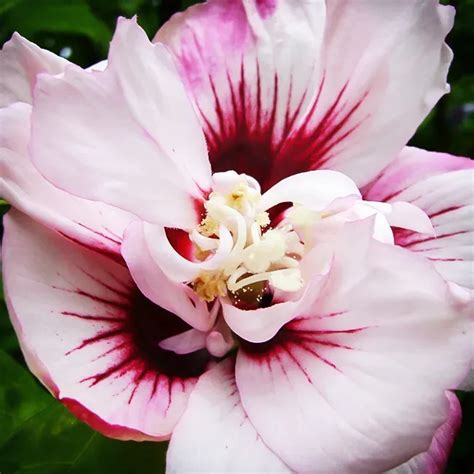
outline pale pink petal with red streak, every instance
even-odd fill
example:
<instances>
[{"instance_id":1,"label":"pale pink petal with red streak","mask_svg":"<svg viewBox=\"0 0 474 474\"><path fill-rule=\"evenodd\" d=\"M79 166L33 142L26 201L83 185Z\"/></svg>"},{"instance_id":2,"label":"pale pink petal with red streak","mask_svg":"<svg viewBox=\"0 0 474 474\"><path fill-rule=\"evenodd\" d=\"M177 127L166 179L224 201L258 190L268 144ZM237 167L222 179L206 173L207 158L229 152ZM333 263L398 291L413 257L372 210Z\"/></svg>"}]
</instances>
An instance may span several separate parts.
<instances>
[{"instance_id":1,"label":"pale pink petal with red streak","mask_svg":"<svg viewBox=\"0 0 474 474\"><path fill-rule=\"evenodd\" d=\"M468 371L471 355L472 331L468 320L457 312L457 302L450 293L448 286L427 261L400 248L383 244L368 238L372 232L371 226L352 224L338 245L329 280L322 295L304 309L271 340L263 344L243 343L237 358L236 378L243 406L262 439L290 468L298 472L353 473L382 472L427 449L437 428L445 421L449 411L445 390L456 387Z\"/></svg>"},{"instance_id":2,"label":"pale pink petal with red streak","mask_svg":"<svg viewBox=\"0 0 474 474\"><path fill-rule=\"evenodd\" d=\"M400 466L387 472L386 474L444 474L449 455L454 442L455 437L460 427L462 414L460 404L455 394L447 391L446 395L449 401L449 413L447 418L443 424L438 428L428 450L426 452L419 454Z\"/></svg>"},{"instance_id":3,"label":"pale pink petal with red streak","mask_svg":"<svg viewBox=\"0 0 474 474\"><path fill-rule=\"evenodd\" d=\"M145 236L142 222L134 222L128 227L122 248L122 254L130 270L133 279L144 295L155 303L180 317L194 328L203 331L210 330L214 322L211 317L206 302L199 298L186 283L171 281L165 274L151 255Z\"/></svg>"},{"instance_id":4,"label":"pale pink petal with red streak","mask_svg":"<svg viewBox=\"0 0 474 474\"><path fill-rule=\"evenodd\" d=\"M77 245L40 225L16 211L11 211L5 220L5 236L3 246L3 272L9 311L30 367L48 388L79 417L107 435L125 439L164 438L168 437L185 408L188 396L198 377L206 368L208 357L203 351L185 356L179 356L158 347L161 340L189 329L179 318L147 300L134 285L126 268L110 259Z\"/></svg>"},{"instance_id":5,"label":"pale pink petal with red streak","mask_svg":"<svg viewBox=\"0 0 474 474\"><path fill-rule=\"evenodd\" d=\"M443 41L453 22L454 9L440 5L434 0L423 2L386 0L375 9L371 0L354 2L342 0L304 2L296 0L257 1L253 0L211 0L174 16L156 35L155 41L164 43L173 51L202 120L208 143L213 171L237 170L257 178L265 190L287 176L312 169L331 168L347 173L359 185L364 185L395 157L442 94L447 93L446 76L453 55Z\"/></svg>"},{"instance_id":6,"label":"pale pink petal with red streak","mask_svg":"<svg viewBox=\"0 0 474 474\"><path fill-rule=\"evenodd\" d=\"M220 472L233 473L288 473L293 472L264 443L250 421L241 403L234 376L234 359L230 358L222 362L200 378L191 396L185 413L174 431L171 439L167 457L167 473L201 472L216 473ZM197 437L196 427L205 427Z\"/></svg>"},{"instance_id":7,"label":"pale pink petal with red streak","mask_svg":"<svg viewBox=\"0 0 474 474\"><path fill-rule=\"evenodd\" d=\"M435 232L435 236L429 236L406 230L398 229L395 233L395 243L430 259L435 265L437 269L446 279L468 288L474 289L474 161L464 158L407 147L393 163L364 190L364 198L389 202L400 201L411 202L426 212L431 219Z\"/></svg>"},{"instance_id":8,"label":"pale pink petal with red streak","mask_svg":"<svg viewBox=\"0 0 474 474\"><path fill-rule=\"evenodd\" d=\"M327 19L321 61L324 65L324 85L311 123L320 124L327 110L332 110L322 130L324 136L329 133L331 138L325 140L325 149L320 146L316 153L317 165L341 171L350 176L360 187L370 181L403 147L441 96L450 90L446 82L448 70L453 56L451 51L444 41L453 24L455 11L453 7L440 5L438 0L429 0L425 2L413 2L409 0L393 0L378 2L376 8L371 0L354 1L348 0L328 0L327 4ZM313 134L317 142L322 139Z\"/></svg>"},{"instance_id":9,"label":"pale pink petal with red streak","mask_svg":"<svg viewBox=\"0 0 474 474\"><path fill-rule=\"evenodd\" d=\"M166 43L177 59L184 79L199 111L209 147L213 171L223 171L231 169L251 175L259 181L264 190L287 175L283 174L275 179L273 157L314 98L319 72L313 60L301 61L301 51L313 58L319 57L325 18L325 6L323 2L308 4L296 1L263 2L257 1L212 0L204 4L194 6L182 13L177 14L159 30L154 41Z\"/></svg>"}]
</instances>

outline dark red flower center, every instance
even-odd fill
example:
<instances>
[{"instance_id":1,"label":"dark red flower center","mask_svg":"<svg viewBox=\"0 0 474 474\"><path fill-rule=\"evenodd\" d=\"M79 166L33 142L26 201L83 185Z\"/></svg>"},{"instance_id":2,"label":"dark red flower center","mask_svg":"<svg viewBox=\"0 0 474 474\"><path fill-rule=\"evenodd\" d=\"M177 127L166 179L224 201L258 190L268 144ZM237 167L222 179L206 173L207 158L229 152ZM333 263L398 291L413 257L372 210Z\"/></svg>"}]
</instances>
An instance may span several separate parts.
<instances>
[{"instance_id":1,"label":"dark red flower center","mask_svg":"<svg viewBox=\"0 0 474 474\"><path fill-rule=\"evenodd\" d=\"M209 354L205 349L188 354L181 355L162 349L158 344L163 340L191 329L189 325L175 315L151 302L137 290L132 298L129 316L129 327L138 356L147 362L149 368L166 375L182 378L194 377L202 374L205 370L210 358Z\"/></svg>"}]
</instances>

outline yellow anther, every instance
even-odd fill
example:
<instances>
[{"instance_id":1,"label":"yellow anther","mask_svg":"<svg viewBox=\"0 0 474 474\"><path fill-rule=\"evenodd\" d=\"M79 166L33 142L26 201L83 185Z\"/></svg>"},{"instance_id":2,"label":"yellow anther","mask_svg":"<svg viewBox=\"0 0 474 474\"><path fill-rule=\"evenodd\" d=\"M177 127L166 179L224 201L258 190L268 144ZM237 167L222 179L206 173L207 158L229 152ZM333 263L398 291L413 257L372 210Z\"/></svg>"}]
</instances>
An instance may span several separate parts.
<instances>
[{"instance_id":1,"label":"yellow anther","mask_svg":"<svg viewBox=\"0 0 474 474\"><path fill-rule=\"evenodd\" d=\"M250 187L242 182L234 187L230 194L226 196L227 205L239 211L243 211L245 208L245 201L253 203L257 197L257 193L252 193Z\"/></svg>"},{"instance_id":2,"label":"yellow anther","mask_svg":"<svg viewBox=\"0 0 474 474\"><path fill-rule=\"evenodd\" d=\"M207 237L213 236L214 235L218 235L219 225L219 223L213 218L208 215L201 222L198 229L199 233Z\"/></svg>"},{"instance_id":3,"label":"yellow anther","mask_svg":"<svg viewBox=\"0 0 474 474\"><path fill-rule=\"evenodd\" d=\"M199 274L197 278L193 282L193 288L197 295L202 299L208 302L213 301L216 297L221 296L225 296L227 293L226 281L223 278L222 272L218 272L204 271Z\"/></svg>"}]
</instances>

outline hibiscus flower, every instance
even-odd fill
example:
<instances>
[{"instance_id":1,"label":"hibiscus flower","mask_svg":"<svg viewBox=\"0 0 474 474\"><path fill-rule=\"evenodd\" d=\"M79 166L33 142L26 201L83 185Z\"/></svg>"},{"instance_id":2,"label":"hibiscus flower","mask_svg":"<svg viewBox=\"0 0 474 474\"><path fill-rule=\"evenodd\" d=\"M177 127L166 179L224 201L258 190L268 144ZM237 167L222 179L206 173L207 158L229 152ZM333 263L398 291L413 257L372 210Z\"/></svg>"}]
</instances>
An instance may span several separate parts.
<instances>
[{"instance_id":1,"label":"hibiscus flower","mask_svg":"<svg viewBox=\"0 0 474 474\"><path fill-rule=\"evenodd\" d=\"M448 89L446 77L452 54L443 41L453 22L453 9L431 1L358 2L210 0L173 17L150 42L135 20L119 19L107 61L85 71L15 35L2 49L0 89L0 194L14 206L4 221L3 268L8 308L28 365L46 387L77 416L104 434L121 439L169 440L168 472L442 472L460 417L458 399L450 392L466 380L472 357L473 166L468 159L403 147L435 103Z\"/></svg>"}]
</instances>

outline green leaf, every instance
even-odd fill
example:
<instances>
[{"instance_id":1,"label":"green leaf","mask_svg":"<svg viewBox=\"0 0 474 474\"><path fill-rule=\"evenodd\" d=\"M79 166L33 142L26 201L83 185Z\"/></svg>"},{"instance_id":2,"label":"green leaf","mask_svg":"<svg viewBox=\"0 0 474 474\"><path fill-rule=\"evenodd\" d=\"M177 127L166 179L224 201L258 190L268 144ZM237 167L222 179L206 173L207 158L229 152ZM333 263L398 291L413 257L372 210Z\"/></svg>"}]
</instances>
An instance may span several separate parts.
<instances>
[{"instance_id":1,"label":"green leaf","mask_svg":"<svg viewBox=\"0 0 474 474\"><path fill-rule=\"evenodd\" d=\"M121 11L122 11L127 15L132 15L136 14L144 2L146 0L118 0L118 5Z\"/></svg>"},{"instance_id":2,"label":"green leaf","mask_svg":"<svg viewBox=\"0 0 474 474\"><path fill-rule=\"evenodd\" d=\"M3 293L3 289L0 283L0 348L11 356L16 357L20 355L20 351L18 342L17 338L10 321L4 299ZM0 440L1 438L1 432L0 434Z\"/></svg>"},{"instance_id":3,"label":"green leaf","mask_svg":"<svg viewBox=\"0 0 474 474\"><path fill-rule=\"evenodd\" d=\"M107 47L112 35L111 31L103 21L95 16L91 11L87 3L82 0L71 0L67 1L57 0L23 0L14 7L9 10L6 16L7 21L12 27L23 35L31 38L36 32L65 33L80 34L86 36L98 44L103 48Z\"/></svg>"},{"instance_id":4,"label":"green leaf","mask_svg":"<svg viewBox=\"0 0 474 474\"><path fill-rule=\"evenodd\" d=\"M0 471L4 473L27 474L73 474L113 472L120 474L151 473L155 474L164 471L166 443L138 442L124 442L108 439L97 433L71 415L64 406L55 400L38 385L30 374L8 356L0 351L0 372L2 376L3 384L0 388Z\"/></svg>"},{"instance_id":5,"label":"green leaf","mask_svg":"<svg viewBox=\"0 0 474 474\"><path fill-rule=\"evenodd\" d=\"M16 5L16 4L20 3L21 0L0 0L0 14L4 13L5 12Z\"/></svg>"},{"instance_id":6,"label":"green leaf","mask_svg":"<svg viewBox=\"0 0 474 474\"><path fill-rule=\"evenodd\" d=\"M39 387L29 373L27 372L8 355L4 352L0 350L0 371L3 381L0 387L0 445L10 438L22 424L41 411L51 403L52 397Z\"/></svg>"}]
</instances>

